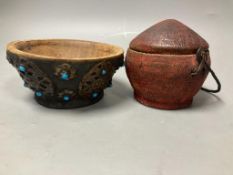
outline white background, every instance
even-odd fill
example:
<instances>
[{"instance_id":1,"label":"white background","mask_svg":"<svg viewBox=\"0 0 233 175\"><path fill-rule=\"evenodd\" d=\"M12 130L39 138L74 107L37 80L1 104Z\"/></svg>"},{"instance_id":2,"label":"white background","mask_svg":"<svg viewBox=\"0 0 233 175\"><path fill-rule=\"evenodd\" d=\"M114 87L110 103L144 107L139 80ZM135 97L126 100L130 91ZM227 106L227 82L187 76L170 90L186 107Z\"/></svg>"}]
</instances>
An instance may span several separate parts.
<instances>
[{"instance_id":1,"label":"white background","mask_svg":"<svg viewBox=\"0 0 233 175\"><path fill-rule=\"evenodd\" d=\"M121 0L117 1L103 0L87 0L83 1L53 0L0 0L0 69L1 73L0 88L0 175L154 175L233 175L233 87L232 80L233 60L232 56L233 50L233 4L232 0L195 0L191 1L145 0ZM127 49L129 43L136 35L155 23L168 18L175 18L189 26L201 35L209 42L212 61L212 66L222 83L224 89L216 96L203 92L199 92L194 99L193 106L187 109L173 111L159 110L146 107L138 103L133 99L132 90L126 76L124 67L116 72L113 82L113 87L105 91L105 97L98 103L89 107L71 110L62 110L48 109L36 104L31 91L23 87L23 82L12 66L5 60L5 45L12 40L51 38L66 38L91 40L115 44ZM215 84L210 75L204 86L215 89Z\"/></svg>"}]
</instances>

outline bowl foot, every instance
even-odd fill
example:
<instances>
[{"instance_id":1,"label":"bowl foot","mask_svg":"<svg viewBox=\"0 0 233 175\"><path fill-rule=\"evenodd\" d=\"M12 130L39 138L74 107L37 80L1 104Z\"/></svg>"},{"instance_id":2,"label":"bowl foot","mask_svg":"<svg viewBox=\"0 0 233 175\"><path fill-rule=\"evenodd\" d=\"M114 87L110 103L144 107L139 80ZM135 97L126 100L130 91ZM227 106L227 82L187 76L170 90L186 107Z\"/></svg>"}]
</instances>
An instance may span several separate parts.
<instances>
[{"instance_id":1,"label":"bowl foot","mask_svg":"<svg viewBox=\"0 0 233 175\"><path fill-rule=\"evenodd\" d=\"M99 94L99 96L91 100L80 99L76 99L64 102L65 101L58 100L51 97L47 97L41 98L36 96L34 97L38 104L39 104L48 108L63 109L67 109L78 108L88 106L96 103L102 99L104 95L103 91L102 93Z\"/></svg>"},{"instance_id":2,"label":"bowl foot","mask_svg":"<svg viewBox=\"0 0 233 175\"><path fill-rule=\"evenodd\" d=\"M141 95L139 95L135 93L134 92L134 96L137 101L146 106L147 106L160 109L173 110L185 108L189 107L192 103L193 99L188 100L181 103L163 103L156 101L152 101L145 98Z\"/></svg>"}]
</instances>

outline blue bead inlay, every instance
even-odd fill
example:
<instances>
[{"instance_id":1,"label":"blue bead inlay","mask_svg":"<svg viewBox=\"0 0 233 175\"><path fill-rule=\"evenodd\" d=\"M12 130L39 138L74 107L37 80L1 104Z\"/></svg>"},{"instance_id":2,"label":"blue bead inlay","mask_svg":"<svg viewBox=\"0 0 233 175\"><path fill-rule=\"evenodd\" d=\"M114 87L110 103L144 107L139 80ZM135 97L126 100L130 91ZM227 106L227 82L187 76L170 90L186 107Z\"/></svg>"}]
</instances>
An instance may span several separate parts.
<instances>
[{"instance_id":1,"label":"blue bead inlay","mask_svg":"<svg viewBox=\"0 0 233 175\"><path fill-rule=\"evenodd\" d=\"M101 72L102 75L106 75L107 74L107 70L103 69Z\"/></svg>"},{"instance_id":2,"label":"blue bead inlay","mask_svg":"<svg viewBox=\"0 0 233 175\"><path fill-rule=\"evenodd\" d=\"M23 73L27 72L26 71L26 69L23 65L19 65L18 68L19 71Z\"/></svg>"},{"instance_id":3,"label":"blue bead inlay","mask_svg":"<svg viewBox=\"0 0 233 175\"><path fill-rule=\"evenodd\" d=\"M36 91L35 94L38 98L39 97L43 96L43 93L40 91Z\"/></svg>"},{"instance_id":4,"label":"blue bead inlay","mask_svg":"<svg viewBox=\"0 0 233 175\"><path fill-rule=\"evenodd\" d=\"M61 79L64 80L68 80L69 78L69 74L66 72L62 72L61 75Z\"/></svg>"},{"instance_id":5,"label":"blue bead inlay","mask_svg":"<svg viewBox=\"0 0 233 175\"><path fill-rule=\"evenodd\" d=\"M67 95L63 96L63 98L64 101L69 101L70 99L71 98Z\"/></svg>"},{"instance_id":6,"label":"blue bead inlay","mask_svg":"<svg viewBox=\"0 0 233 175\"><path fill-rule=\"evenodd\" d=\"M92 94L92 98L97 98L99 94L100 93L94 92Z\"/></svg>"}]
</instances>

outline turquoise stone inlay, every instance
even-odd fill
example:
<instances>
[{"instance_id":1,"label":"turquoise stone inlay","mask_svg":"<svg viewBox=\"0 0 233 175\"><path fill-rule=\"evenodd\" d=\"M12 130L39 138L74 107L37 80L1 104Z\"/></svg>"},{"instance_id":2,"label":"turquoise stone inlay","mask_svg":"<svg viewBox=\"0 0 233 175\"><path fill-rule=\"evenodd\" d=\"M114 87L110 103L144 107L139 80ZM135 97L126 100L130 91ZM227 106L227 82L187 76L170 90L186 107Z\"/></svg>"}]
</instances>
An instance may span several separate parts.
<instances>
[{"instance_id":1,"label":"turquoise stone inlay","mask_svg":"<svg viewBox=\"0 0 233 175\"><path fill-rule=\"evenodd\" d=\"M39 97L43 96L43 93L40 91L36 91L35 94L38 98Z\"/></svg>"},{"instance_id":2,"label":"turquoise stone inlay","mask_svg":"<svg viewBox=\"0 0 233 175\"><path fill-rule=\"evenodd\" d=\"M26 71L26 69L23 65L19 65L18 68L19 71L23 73L27 72Z\"/></svg>"},{"instance_id":3,"label":"turquoise stone inlay","mask_svg":"<svg viewBox=\"0 0 233 175\"><path fill-rule=\"evenodd\" d=\"M100 93L94 92L92 94L92 98L97 98L99 94Z\"/></svg>"},{"instance_id":4,"label":"turquoise stone inlay","mask_svg":"<svg viewBox=\"0 0 233 175\"><path fill-rule=\"evenodd\" d=\"M104 68L101 72L102 75L106 75L107 73L107 72Z\"/></svg>"},{"instance_id":5,"label":"turquoise stone inlay","mask_svg":"<svg viewBox=\"0 0 233 175\"><path fill-rule=\"evenodd\" d=\"M63 96L63 98L64 101L69 101L70 99L71 98L67 95Z\"/></svg>"},{"instance_id":6,"label":"turquoise stone inlay","mask_svg":"<svg viewBox=\"0 0 233 175\"><path fill-rule=\"evenodd\" d=\"M61 75L61 79L64 80L69 80L69 74L66 72L62 72Z\"/></svg>"}]
</instances>

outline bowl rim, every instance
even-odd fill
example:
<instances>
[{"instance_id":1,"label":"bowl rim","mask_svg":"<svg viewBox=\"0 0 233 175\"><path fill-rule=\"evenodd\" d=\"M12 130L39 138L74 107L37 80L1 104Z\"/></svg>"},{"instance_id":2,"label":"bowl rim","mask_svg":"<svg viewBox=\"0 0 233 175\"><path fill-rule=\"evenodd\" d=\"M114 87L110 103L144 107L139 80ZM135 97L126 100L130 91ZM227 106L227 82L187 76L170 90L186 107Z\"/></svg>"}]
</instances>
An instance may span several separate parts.
<instances>
[{"instance_id":1,"label":"bowl rim","mask_svg":"<svg viewBox=\"0 0 233 175\"><path fill-rule=\"evenodd\" d=\"M48 60L55 61L69 61L73 62L82 61L92 61L114 59L114 58L123 57L124 53L124 49L115 45L99 42L86 40L70 39L33 39L31 40L19 40L13 41L7 44L6 51L16 55L20 57L36 60L45 60L50 61ZM73 58L61 57L49 56L31 53L24 51L21 50L16 47L18 46L17 44L29 42L45 42L45 41L64 42L72 42L89 43L93 43L98 45L102 45L108 47L112 47L112 48L117 51L113 53L108 55L96 57L77 57Z\"/></svg>"}]
</instances>

